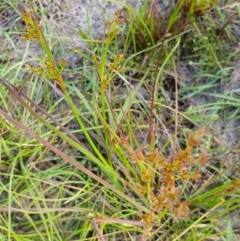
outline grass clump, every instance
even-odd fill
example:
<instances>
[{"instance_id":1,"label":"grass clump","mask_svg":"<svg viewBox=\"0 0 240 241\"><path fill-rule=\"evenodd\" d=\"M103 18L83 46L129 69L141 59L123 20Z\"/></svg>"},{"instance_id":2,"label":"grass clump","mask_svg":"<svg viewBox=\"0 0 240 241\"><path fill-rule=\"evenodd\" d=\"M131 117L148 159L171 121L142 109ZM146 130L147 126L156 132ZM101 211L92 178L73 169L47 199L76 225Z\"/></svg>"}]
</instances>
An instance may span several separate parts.
<instances>
[{"instance_id":1,"label":"grass clump","mask_svg":"<svg viewBox=\"0 0 240 241\"><path fill-rule=\"evenodd\" d=\"M141 10L136 16L129 11L126 18L128 23L129 29L129 38L130 42L134 43L135 51L139 50L152 46L158 42L179 34L185 31L190 25L196 29L199 34L200 32L198 25L197 20L203 16L205 16L205 11L211 8L218 2L216 0L210 1L197 1L193 0L177 1L174 4L170 2L165 4L167 5L161 10L158 10L159 6L157 1L153 0L151 1L147 1L144 6Z\"/></svg>"},{"instance_id":2,"label":"grass clump","mask_svg":"<svg viewBox=\"0 0 240 241\"><path fill-rule=\"evenodd\" d=\"M198 23L199 17L208 16L206 11L216 2L204 1L177 1L176 6L163 16L153 11L156 1L152 1L133 20L127 15L127 27L124 46L118 44L118 37L123 20L121 11L116 11L114 20L108 22L106 28L106 36L100 44L92 43L91 48L85 56L82 72L87 73L84 85L93 94L87 95L74 82L70 84L63 77L68 63L64 60L56 61L52 54L33 4L30 0L22 18L26 24L25 39L37 41L44 51L45 55L38 66L27 65L27 69L33 72L26 80L36 84L39 79L32 78L39 75L46 80L56 81L59 89L50 84L57 94L57 103L51 102L51 98L44 99L45 104L33 102L35 90L23 94L23 88L17 88L1 77L1 93L3 100L3 106L0 111L1 117L2 178L0 194L3 198L0 204L1 214L0 229L4 240L178 240L211 240L216 237L233 237L233 231L228 214L239 207L238 195L239 179L232 179L227 173L230 169L220 171L213 162L222 157L215 156L214 144L207 126L202 125L204 116L196 123L196 115L205 109L208 116L211 112L204 106L195 111L191 109L181 109L181 100L178 95L186 95L195 90L193 86L181 90L178 81L177 62L184 58L181 50L190 51L183 46L194 36L197 46L213 49L211 58L203 58L208 65L217 55L219 50L214 43L207 45ZM220 230L218 221L220 217L228 221L228 229L225 233ZM194 60L202 56L193 50L189 56ZM65 128L72 121L77 128ZM204 85L195 91L200 92L208 88ZM215 58L214 68L221 67ZM86 72L86 65L90 65L90 72ZM169 73L169 68L173 69L172 79ZM62 110L58 109L59 105L66 107ZM129 6L130 13L135 13ZM7 96L2 94L11 93Z\"/></svg>"}]
</instances>

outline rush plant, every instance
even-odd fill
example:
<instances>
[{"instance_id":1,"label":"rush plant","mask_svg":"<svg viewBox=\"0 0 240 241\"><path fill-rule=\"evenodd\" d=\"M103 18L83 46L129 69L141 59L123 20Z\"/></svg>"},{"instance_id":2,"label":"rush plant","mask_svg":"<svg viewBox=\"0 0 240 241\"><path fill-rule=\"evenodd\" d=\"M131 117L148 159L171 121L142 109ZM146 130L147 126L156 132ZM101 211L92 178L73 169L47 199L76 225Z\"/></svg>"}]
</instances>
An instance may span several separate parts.
<instances>
[{"instance_id":1,"label":"rush plant","mask_svg":"<svg viewBox=\"0 0 240 241\"><path fill-rule=\"evenodd\" d=\"M151 232L156 222L158 223L168 215L172 214L175 221L184 218L188 218L190 214L189 205L183 198L183 186L193 181L198 181L202 175L192 169L192 165L196 166L205 164L208 160L208 156L204 148L197 154L196 148L200 148L201 140L205 132L199 129L195 134L189 135L186 141L186 147L183 149L177 146L175 150L171 150L172 154L166 156L164 153L165 149L160 150L154 147L154 135L152 136L151 141L147 147L138 148L132 147L128 141L128 137L119 136L115 129L107 123L108 116L106 115L107 107L113 108L107 99L107 91L110 87L111 82L117 74L122 71L121 62L123 59L123 55L119 54L114 57L112 62L108 62L109 49L115 36L119 33L118 25L122 23L120 12L116 12L115 19L107 23L107 36L103 43L101 56L93 55L93 61L97 70L100 83L100 94L104 96L100 112L98 112L98 106L95 110L105 130L105 137L109 146L113 152L110 156L114 155L118 158L125 171L125 178L121 179L121 174L117 171L116 167L106 159L97 148L84 123L77 111L70 97L66 86L62 77L62 73L67 63L63 60L57 64L48 46L48 45L31 1L29 1L30 8L27 7L22 17L26 24L26 31L23 36L27 40L33 40L39 42L46 54L42 64L38 67L27 66L29 70L42 75L46 78L56 80L62 91L85 137L93 151L92 154L75 140L72 140L56 129L34 113L34 116L50 129L79 151L95 162L103 173L107 176L108 181L114 184L111 190L115 190L115 195L119 195L128 199L126 194L123 194L122 184L137 196L135 203L141 200L147 208L142 208L136 207L145 226L145 236L151 237ZM87 171L84 167L80 168L74 160L71 160L71 164L75 165L88 175L104 185L110 186L111 185ZM124 121L122 120L116 124L119 133L124 133L124 129L122 129L120 123ZM112 110L113 119L118 118ZM123 118L127 118L124 114Z\"/></svg>"},{"instance_id":2,"label":"rush plant","mask_svg":"<svg viewBox=\"0 0 240 241\"><path fill-rule=\"evenodd\" d=\"M176 6L162 15L156 12L156 1L152 1L140 11L141 17L131 15L135 11L129 8L126 17L128 32L125 44L121 50L116 43L123 20L122 11L116 11L115 18L106 24L106 35L100 44L89 50L92 69L90 83L91 98L84 92L76 88L70 89L63 77L67 62L63 60L57 62L52 53L31 0L22 15L26 28L23 35L25 40L36 41L41 45L45 55L37 66L26 65L31 74L40 75L45 79L56 82L60 88L63 98L69 109L62 113L62 119L44 110L40 105L35 103L17 88L1 77L0 83L23 108L31 119L37 120L40 134L1 108L0 113L4 153L11 161L1 174L10 181L5 185L1 183L0 192L8 194L7 202L0 203L0 208L5 213L1 216L0 231L9 240L68 240L144 240L199 240L199 228L203 230L200 234L207 238L216 232L213 227L218 212L213 212L217 208L222 215L227 215L228 208L240 205L236 196L231 200L227 197L239 189L239 180L225 182L217 187L205 189L219 176L214 174L214 178L201 185L204 175L212 160L209 150L212 145L208 130L191 123L195 128L191 131L178 120L187 117L179 111L178 103L177 80L175 84L175 108L164 104L161 97L161 85L158 81L166 65L174 62L179 51L181 32L191 25L199 32L197 20L215 1L200 1L194 0L176 1ZM149 53L143 49L150 47L158 54L157 64L153 61L153 71L150 62L149 69L141 76L138 72L135 83L131 82L129 60L133 56L127 56L130 45L136 52ZM23 133L18 144L14 142L19 136L17 134L7 142L4 138L11 132L15 131L14 126L18 127ZM64 119L68 117L78 125L75 136L65 125ZM145 98L147 90L142 94L139 90L151 79L150 99ZM169 113L167 122L161 119L162 109L167 109ZM116 97L122 85L126 93L120 100ZM20 147L18 152L7 147L13 144ZM21 231L15 229L15 220L25 220L17 225ZM51 151L51 156L43 160L45 154ZM168 138L161 138L164 132ZM9 168L10 174L3 173ZM25 139L28 145L20 141ZM159 144L158 139L165 140ZM43 164L38 167L37 162ZM21 161L18 166L18 157ZM15 211L22 213L16 215Z\"/></svg>"}]
</instances>

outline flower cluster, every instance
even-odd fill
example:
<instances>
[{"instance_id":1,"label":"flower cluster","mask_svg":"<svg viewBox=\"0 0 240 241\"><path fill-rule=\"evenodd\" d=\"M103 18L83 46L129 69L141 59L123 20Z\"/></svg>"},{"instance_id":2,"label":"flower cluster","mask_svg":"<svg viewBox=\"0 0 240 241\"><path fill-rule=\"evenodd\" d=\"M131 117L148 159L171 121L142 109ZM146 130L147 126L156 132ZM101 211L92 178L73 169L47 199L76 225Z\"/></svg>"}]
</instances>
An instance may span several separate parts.
<instances>
[{"instance_id":1,"label":"flower cluster","mask_svg":"<svg viewBox=\"0 0 240 241\"><path fill-rule=\"evenodd\" d=\"M66 87L61 75L61 74L67 63L65 60L61 60L58 64L59 65L58 67L53 57L49 48L46 40L42 31L40 23L34 11L31 11L31 9L27 8L26 9L22 16L22 20L26 23L26 31L23 35L24 40L34 40L38 41L44 50L46 54L46 56L43 60L43 62L42 66L34 67L27 65L27 69L30 69L36 73L41 74L45 77L51 79L55 79L62 89L64 92L66 89Z\"/></svg>"},{"instance_id":2,"label":"flower cluster","mask_svg":"<svg viewBox=\"0 0 240 241\"><path fill-rule=\"evenodd\" d=\"M121 12L120 10L115 12L115 17L111 22L110 19L107 23L106 28L107 37L105 41L104 39L104 47L102 51L101 57L99 57L95 54L93 54L92 58L96 68L98 71L99 78L101 82L101 87L103 94L107 88L108 88L109 84L116 74L116 72L121 72L122 70L121 63L123 59L123 54L120 53L114 57L112 62L107 62L107 57L109 48L112 43L113 39L120 33L119 25L121 25L123 21L123 19L121 16Z\"/></svg>"},{"instance_id":3,"label":"flower cluster","mask_svg":"<svg viewBox=\"0 0 240 241\"><path fill-rule=\"evenodd\" d=\"M193 165L204 165L210 159L202 145L203 144L202 139L204 135L204 131L200 129L192 135L190 134L187 138L186 148L182 149L178 148L173 155L166 157L157 149L148 151L144 150L133 150L126 141L120 141L130 155L131 160L135 165L135 171L139 173L141 182L138 190L140 194L141 198L146 198L150 208L150 212L148 213L142 214L142 218L146 226L146 230L150 231L156 217L163 212L172 213L174 216L174 220L178 220L184 217L189 217L189 203L183 200L183 185L192 181L198 182L201 177L201 174L197 172L195 168L192 168Z\"/></svg>"}]
</instances>

